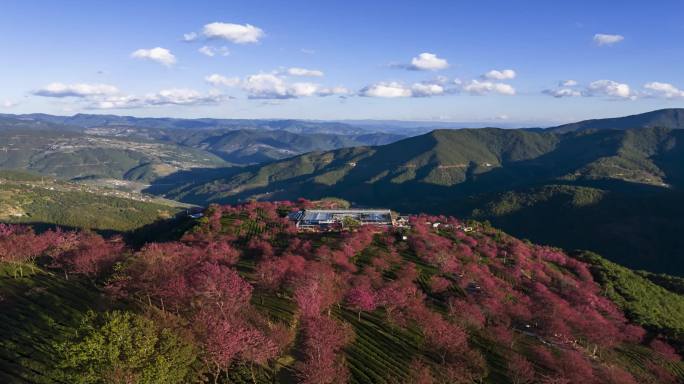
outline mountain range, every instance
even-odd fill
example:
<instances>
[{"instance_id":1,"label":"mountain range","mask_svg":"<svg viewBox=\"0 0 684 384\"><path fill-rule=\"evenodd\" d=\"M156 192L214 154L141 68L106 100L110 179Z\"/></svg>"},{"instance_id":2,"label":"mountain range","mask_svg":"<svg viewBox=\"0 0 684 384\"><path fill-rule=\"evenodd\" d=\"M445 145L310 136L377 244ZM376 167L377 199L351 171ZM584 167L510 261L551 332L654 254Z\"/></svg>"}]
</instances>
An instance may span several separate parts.
<instances>
[{"instance_id":1,"label":"mountain range","mask_svg":"<svg viewBox=\"0 0 684 384\"><path fill-rule=\"evenodd\" d=\"M592 129L589 122L578 123L573 130L557 127L544 130L476 129L440 130L381 146L345 148L331 151L317 151L278 161L241 168L229 168L214 171L206 178L202 169L169 175L168 182L152 186L148 191L191 203L238 202L254 198L275 200L302 197L314 199L331 196L340 197L362 206L385 206L404 212L443 212L487 220L511 233L541 242L571 248L591 249L630 267L684 275L684 244L677 233L684 227L684 201L681 188L684 181L684 131L678 119L681 110L664 110L641 116L630 116L615 123L618 129L606 129L610 121L598 120ZM641 121L644 126L627 129L635 121Z\"/></svg>"},{"instance_id":2,"label":"mountain range","mask_svg":"<svg viewBox=\"0 0 684 384\"><path fill-rule=\"evenodd\" d=\"M27 170L62 179L109 178L146 182L182 170L251 164L280 159L315 150L327 150L352 146L385 144L404 138L404 134L374 131L341 123L286 120L247 120L138 118L123 116L78 114L70 117L39 114L22 115L0 115L0 167L6 169Z\"/></svg>"},{"instance_id":3,"label":"mountain range","mask_svg":"<svg viewBox=\"0 0 684 384\"><path fill-rule=\"evenodd\" d=\"M676 129L680 129L684 128L684 109L680 108L674 108L672 109L664 109L633 115L622 117L586 120L574 123L566 124L551 128L550 131L561 133L566 132L586 130L617 129L627 129L653 127L659 127Z\"/></svg>"},{"instance_id":4,"label":"mountain range","mask_svg":"<svg viewBox=\"0 0 684 384\"><path fill-rule=\"evenodd\" d=\"M384 206L403 212L435 212L487 220L517 236L568 248L590 249L629 267L684 275L684 245L679 234L684 225L682 188L684 181L684 109L667 109L626 117L583 121L549 128L511 129L489 128L465 129L439 129L408 138L413 133L427 131L413 124L390 127L390 122L369 123L321 122L290 120L175 119L80 114L68 117L39 114L0 116L0 168L25 170L82 183L116 185L202 206L214 202L237 202L252 199L281 199L341 197L359 206Z\"/></svg>"}]
</instances>

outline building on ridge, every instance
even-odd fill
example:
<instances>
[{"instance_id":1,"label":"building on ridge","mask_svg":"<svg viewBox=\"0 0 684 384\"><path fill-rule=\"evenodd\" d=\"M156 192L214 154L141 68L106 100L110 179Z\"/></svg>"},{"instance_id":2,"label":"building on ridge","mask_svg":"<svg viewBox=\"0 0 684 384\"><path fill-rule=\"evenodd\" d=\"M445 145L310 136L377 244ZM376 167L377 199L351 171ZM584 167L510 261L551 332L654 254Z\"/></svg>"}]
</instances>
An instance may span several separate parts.
<instances>
[{"instance_id":1,"label":"building on ridge","mask_svg":"<svg viewBox=\"0 0 684 384\"><path fill-rule=\"evenodd\" d=\"M291 213L288 217L294 222L299 230L304 231L339 231L352 228L358 226L364 226L369 225L381 227L392 227L396 225L394 217L392 213L389 209L308 209Z\"/></svg>"}]
</instances>

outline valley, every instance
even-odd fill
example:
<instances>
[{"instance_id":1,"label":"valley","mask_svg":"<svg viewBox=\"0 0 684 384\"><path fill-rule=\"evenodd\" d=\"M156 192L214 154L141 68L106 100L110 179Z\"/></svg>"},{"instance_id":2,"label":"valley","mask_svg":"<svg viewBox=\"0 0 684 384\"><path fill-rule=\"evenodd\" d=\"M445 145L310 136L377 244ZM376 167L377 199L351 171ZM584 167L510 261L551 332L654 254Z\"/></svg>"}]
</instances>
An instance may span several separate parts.
<instances>
[{"instance_id":1,"label":"valley","mask_svg":"<svg viewBox=\"0 0 684 384\"><path fill-rule=\"evenodd\" d=\"M60 181L34 174L12 171L0 171L0 222L31 225L42 229L54 227L89 229L110 233L130 231L153 223L159 220L169 219L190 206L185 204L133 192L92 185L78 184Z\"/></svg>"}]
</instances>

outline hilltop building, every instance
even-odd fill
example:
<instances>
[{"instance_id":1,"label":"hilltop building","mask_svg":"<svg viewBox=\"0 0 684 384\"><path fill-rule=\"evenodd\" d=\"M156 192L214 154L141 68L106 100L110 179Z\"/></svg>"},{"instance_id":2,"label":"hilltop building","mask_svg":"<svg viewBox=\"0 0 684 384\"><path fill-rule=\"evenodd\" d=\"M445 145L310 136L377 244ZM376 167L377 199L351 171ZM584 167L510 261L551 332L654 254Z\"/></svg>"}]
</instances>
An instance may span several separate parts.
<instances>
[{"instance_id":1,"label":"hilltop building","mask_svg":"<svg viewBox=\"0 0 684 384\"><path fill-rule=\"evenodd\" d=\"M308 209L291 213L288 218L295 222L298 229L302 231L337 231L351 228L351 227L368 225L384 227L397 225L390 210L386 209Z\"/></svg>"}]
</instances>

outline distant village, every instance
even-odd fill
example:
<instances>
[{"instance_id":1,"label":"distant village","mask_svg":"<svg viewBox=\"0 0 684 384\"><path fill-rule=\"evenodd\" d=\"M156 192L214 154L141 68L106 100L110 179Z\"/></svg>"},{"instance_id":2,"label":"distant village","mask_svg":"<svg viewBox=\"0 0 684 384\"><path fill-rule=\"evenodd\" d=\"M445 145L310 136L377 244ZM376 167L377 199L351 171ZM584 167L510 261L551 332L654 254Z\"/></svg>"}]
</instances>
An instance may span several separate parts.
<instances>
[{"instance_id":1,"label":"distant village","mask_svg":"<svg viewBox=\"0 0 684 384\"><path fill-rule=\"evenodd\" d=\"M34 189L38 189L61 192L81 192L99 195L100 196L115 197L143 202L153 202L158 201L158 198L140 193L104 187L100 187L87 184L77 183L70 183L60 182L56 179L50 179L38 181L21 181L0 179L0 185L15 185L27 187Z\"/></svg>"}]
</instances>

